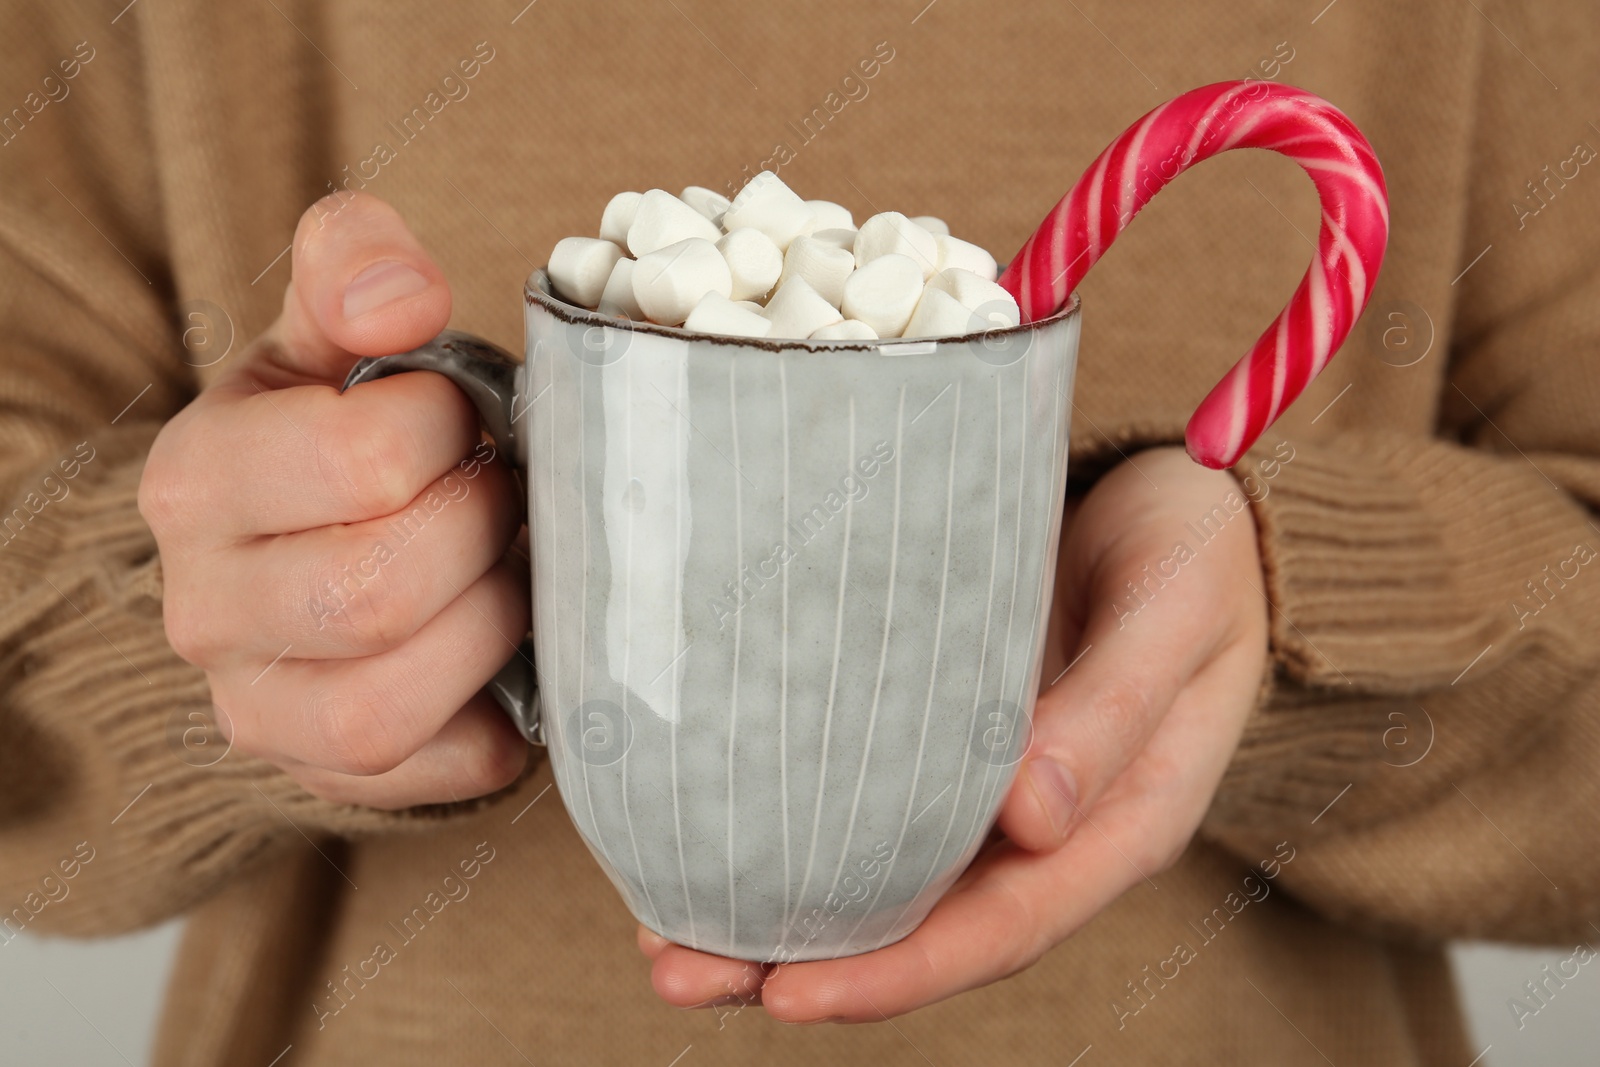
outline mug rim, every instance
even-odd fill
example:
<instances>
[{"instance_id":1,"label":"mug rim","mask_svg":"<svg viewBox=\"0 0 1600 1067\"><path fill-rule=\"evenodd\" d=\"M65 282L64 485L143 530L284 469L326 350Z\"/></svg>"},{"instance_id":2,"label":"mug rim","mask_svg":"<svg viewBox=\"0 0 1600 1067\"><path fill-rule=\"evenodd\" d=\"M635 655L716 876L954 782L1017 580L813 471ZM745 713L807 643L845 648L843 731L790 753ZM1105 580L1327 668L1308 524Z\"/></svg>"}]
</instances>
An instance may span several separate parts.
<instances>
[{"instance_id":1,"label":"mug rim","mask_svg":"<svg viewBox=\"0 0 1600 1067\"><path fill-rule=\"evenodd\" d=\"M607 327L686 340L777 352L795 350L818 352L859 351L891 356L925 353L930 345L958 344L1037 332L1079 315L1082 300L1075 289L1062 307L1050 315L1028 323L959 335L915 338L901 337L866 340L775 339L711 333L612 316L563 301L553 294L547 265L533 269L524 283L524 303L538 305L561 321L575 325Z\"/></svg>"}]
</instances>

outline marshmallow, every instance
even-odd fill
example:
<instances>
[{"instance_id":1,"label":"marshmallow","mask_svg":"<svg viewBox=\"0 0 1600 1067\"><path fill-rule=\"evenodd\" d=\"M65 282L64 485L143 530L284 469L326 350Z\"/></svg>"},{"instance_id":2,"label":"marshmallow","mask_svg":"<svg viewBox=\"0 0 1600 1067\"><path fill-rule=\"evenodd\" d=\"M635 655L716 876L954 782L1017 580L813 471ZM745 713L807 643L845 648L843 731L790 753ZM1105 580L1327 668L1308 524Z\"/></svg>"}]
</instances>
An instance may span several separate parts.
<instances>
[{"instance_id":1,"label":"marshmallow","mask_svg":"<svg viewBox=\"0 0 1600 1067\"><path fill-rule=\"evenodd\" d=\"M825 299L836 307L841 303L845 282L854 270L854 257L851 251L805 236L799 236L792 241L784 256L784 264L779 286L790 277L801 277Z\"/></svg>"},{"instance_id":2,"label":"marshmallow","mask_svg":"<svg viewBox=\"0 0 1600 1067\"><path fill-rule=\"evenodd\" d=\"M842 320L840 312L817 292L802 278L794 276L782 283L768 302L764 314L772 323L771 337L793 339L808 339L816 330Z\"/></svg>"},{"instance_id":3,"label":"marshmallow","mask_svg":"<svg viewBox=\"0 0 1600 1067\"><path fill-rule=\"evenodd\" d=\"M875 258L852 274L846 282L841 306L845 316L865 322L881 337L895 337L901 335L918 303L923 291L923 274L917 262L905 255L890 253Z\"/></svg>"},{"instance_id":4,"label":"marshmallow","mask_svg":"<svg viewBox=\"0 0 1600 1067\"><path fill-rule=\"evenodd\" d=\"M827 244L852 252L858 231L850 228L823 228L815 231L807 236Z\"/></svg>"},{"instance_id":5,"label":"marshmallow","mask_svg":"<svg viewBox=\"0 0 1600 1067\"><path fill-rule=\"evenodd\" d=\"M839 204L824 200L807 200L803 202L813 211L813 230L836 228L853 230L855 226L852 213L846 208Z\"/></svg>"},{"instance_id":6,"label":"marshmallow","mask_svg":"<svg viewBox=\"0 0 1600 1067\"><path fill-rule=\"evenodd\" d=\"M993 256L977 245L945 235L935 236L937 255L937 267L939 271L954 267L966 269L989 281L994 281L998 275L998 266Z\"/></svg>"},{"instance_id":7,"label":"marshmallow","mask_svg":"<svg viewBox=\"0 0 1600 1067\"><path fill-rule=\"evenodd\" d=\"M906 255L919 265L924 281L936 272L938 252L934 236L898 212L885 212L873 216L863 223L858 233L853 249L857 267L864 267L879 257L890 254Z\"/></svg>"},{"instance_id":8,"label":"marshmallow","mask_svg":"<svg viewBox=\"0 0 1600 1067\"><path fill-rule=\"evenodd\" d=\"M952 267L939 272L928 283L929 287L947 292L966 308L974 312L991 328L1013 327L1020 324L1020 310L1014 296L994 282L989 281L964 268Z\"/></svg>"},{"instance_id":9,"label":"marshmallow","mask_svg":"<svg viewBox=\"0 0 1600 1067\"><path fill-rule=\"evenodd\" d=\"M631 226L643 194L626 190L617 194L609 201L602 215L599 234L602 239L609 240L621 247L626 247L628 230Z\"/></svg>"},{"instance_id":10,"label":"marshmallow","mask_svg":"<svg viewBox=\"0 0 1600 1067\"><path fill-rule=\"evenodd\" d=\"M810 340L868 340L877 339L878 335L870 325L857 319L845 319L840 322L821 327L810 335Z\"/></svg>"},{"instance_id":11,"label":"marshmallow","mask_svg":"<svg viewBox=\"0 0 1600 1067\"><path fill-rule=\"evenodd\" d=\"M732 278L732 297L737 300L759 298L766 295L778 281L784 269L784 255L771 240L758 230L746 227L732 230L716 241L716 246L727 262Z\"/></svg>"},{"instance_id":12,"label":"marshmallow","mask_svg":"<svg viewBox=\"0 0 1600 1067\"><path fill-rule=\"evenodd\" d=\"M679 198L715 224L719 223L722 215L727 209L730 202L728 198L708 188L690 185L682 191Z\"/></svg>"},{"instance_id":13,"label":"marshmallow","mask_svg":"<svg viewBox=\"0 0 1600 1067\"><path fill-rule=\"evenodd\" d=\"M706 294L689 314L684 324L685 328L700 332L748 337L764 337L771 333L773 323L761 314L747 309L714 292Z\"/></svg>"},{"instance_id":14,"label":"marshmallow","mask_svg":"<svg viewBox=\"0 0 1600 1067\"><path fill-rule=\"evenodd\" d=\"M945 337L1019 325L1021 316L1015 299L996 283L999 265L983 247L950 236L949 223L937 217L885 212L874 214L857 227L851 210L834 201L802 199L770 170L751 178L732 200L709 187L689 185L676 197L662 189L618 193L605 205L599 238L567 238L550 255L551 289L563 298L608 314L736 336L863 341L904 336Z\"/></svg>"},{"instance_id":15,"label":"marshmallow","mask_svg":"<svg viewBox=\"0 0 1600 1067\"><path fill-rule=\"evenodd\" d=\"M645 317L636 300L633 291L633 277L636 261L621 257L614 266L599 299L598 309L602 314L619 315L635 321Z\"/></svg>"},{"instance_id":16,"label":"marshmallow","mask_svg":"<svg viewBox=\"0 0 1600 1067\"><path fill-rule=\"evenodd\" d=\"M947 337L976 333L986 328L986 324L971 310L961 304L954 296L942 289L929 285L924 291L906 327L904 337Z\"/></svg>"},{"instance_id":17,"label":"marshmallow","mask_svg":"<svg viewBox=\"0 0 1600 1067\"><path fill-rule=\"evenodd\" d=\"M763 171L749 181L730 203L723 220L723 227L730 232L736 228L749 227L761 231L783 252L791 241L812 226L813 216L812 209L771 171Z\"/></svg>"},{"instance_id":18,"label":"marshmallow","mask_svg":"<svg viewBox=\"0 0 1600 1067\"><path fill-rule=\"evenodd\" d=\"M717 226L683 201L664 190L652 189L644 193L627 233L627 248L637 259L687 239L696 238L715 243L721 235Z\"/></svg>"},{"instance_id":19,"label":"marshmallow","mask_svg":"<svg viewBox=\"0 0 1600 1067\"><path fill-rule=\"evenodd\" d=\"M592 309L598 304L605 286L615 265L622 257L621 249L609 241L585 237L568 237L559 241L550 254L549 275L558 292L569 301Z\"/></svg>"},{"instance_id":20,"label":"marshmallow","mask_svg":"<svg viewBox=\"0 0 1600 1067\"><path fill-rule=\"evenodd\" d=\"M654 322L665 325L680 325L708 291L726 297L730 294L732 282L727 262L710 241L699 238L689 238L640 257L633 271L633 289L635 298L644 315Z\"/></svg>"}]
</instances>

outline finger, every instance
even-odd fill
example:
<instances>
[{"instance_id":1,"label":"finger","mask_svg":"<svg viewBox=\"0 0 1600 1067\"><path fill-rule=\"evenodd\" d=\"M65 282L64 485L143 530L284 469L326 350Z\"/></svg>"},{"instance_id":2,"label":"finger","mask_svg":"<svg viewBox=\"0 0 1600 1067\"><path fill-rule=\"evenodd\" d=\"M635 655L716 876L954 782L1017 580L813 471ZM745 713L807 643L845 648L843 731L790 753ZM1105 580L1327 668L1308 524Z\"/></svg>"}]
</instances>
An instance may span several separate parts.
<instances>
[{"instance_id":1,"label":"finger","mask_svg":"<svg viewBox=\"0 0 1600 1067\"><path fill-rule=\"evenodd\" d=\"M529 627L528 579L514 561L508 560L491 569L401 645L382 654L350 660L299 660L286 658L253 678L243 673L231 677L219 701L234 722L235 742L242 751L281 763L289 760L346 775L373 776L393 771L415 753L517 653L516 644Z\"/></svg>"},{"instance_id":2,"label":"finger","mask_svg":"<svg viewBox=\"0 0 1600 1067\"><path fill-rule=\"evenodd\" d=\"M1198 580L1166 589L1140 612L1137 626L1129 627L1119 599L1126 596L1126 582L1143 571L1137 548L1114 550L1090 578L1086 599L1090 605L1075 663L1036 702L1028 751L1001 811L999 826L1018 844L1033 850L1057 847L1112 780L1135 758L1165 716L1182 685L1212 652L1209 604L1195 601L1206 583Z\"/></svg>"},{"instance_id":3,"label":"finger","mask_svg":"<svg viewBox=\"0 0 1600 1067\"><path fill-rule=\"evenodd\" d=\"M472 476L458 467L436 480L400 511L364 522L331 525L294 534L256 540L223 557L202 557L191 572L177 579L182 591L193 585L197 593L189 610L204 619L205 633L194 638L204 648L185 648L209 668L225 657L242 664L260 663L288 647L294 660L340 659L375 655L402 644L500 560L521 528L521 513L515 480L503 463L476 464ZM249 612L219 610L223 605L251 604Z\"/></svg>"},{"instance_id":4,"label":"finger","mask_svg":"<svg viewBox=\"0 0 1600 1067\"><path fill-rule=\"evenodd\" d=\"M443 274L390 204L366 193L339 192L317 201L301 216L292 243L292 277L281 314L254 358L258 370L323 382L340 382L358 357L393 354L415 348L439 333L450 319L451 295Z\"/></svg>"},{"instance_id":5,"label":"finger","mask_svg":"<svg viewBox=\"0 0 1600 1067\"><path fill-rule=\"evenodd\" d=\"M1032 961L1036 918L1015 894L1036 865L1061 865L1060 853L1036 857L1008 843L978 857L913 934L890 946L837 960L782 964L773 967L762 982L761 999L769 1014L786 1023L879 1021L1014 973ZM655 958L651 979L657 994L679 1007L697 1006L723 993L739 973L742 962L669 943ZM1112 868L1103 869L1119 887L1106 899L1113 899L1128 883Z\"/></svg>"},{"instance_id":6,"label":"finger","mask_svg":"<svg viewBox=\"0 0 1600 1067\"><path fill-rule=\"evenodd\" d=\"M659 996L668 1003L681 1008L709 1007L722 1004L742 1003L747 1005L761 1002L763 984L774 965L733 959L701 952L667 941L655 958L652 970L652 985Z\"/></svg>"},{"instance_id":7,"label":"finger","mask_svg":"<svg viewBox=\"0 0 1600 1067\"><path fill-rule=\"evenodd\" d=\"M335 523L357 522L386 515L401 508L475 449L482 439L477 412L465 395L443 376L430 372L415 372L369 381L341 395L330 386L303 386L274 390L254 389L230 402L208 404L180 426L181 438L164 451L163 494L167 532L208 542L304 530Z\"/></svg>"},{"instance_id":8,"label":"finger","mask_svg":"<svg viewBox=\"0 0 1600 1067\"><path fill-rule=\"evenodd\" d=\"M1058 851L1035 855L1008 841L978 859L912 934L894 944L858 956L781 965L763 984L762 997L766 1012L782 1022L879 1022L1020 972L1139 881L1139 876L1107 840L1092 833L1073 838Z\"/></svg>"},{"instance_id":9,"label":"finger","mask_svg":"<svg viewBox=\"0 0 1600 1067\"><path fill-rule=\"evenodd\" d=\"M636 943L642 954L653 960L673 942L640 923L636 931Z\"/></svg>"},{"instance_id":10,"label":"finger","mask_svg":"<svg viewBox=\"0 0 1600 1067\"><path fill-rule=\"evenodd\" d=\"M491 793L516 781L529 761L530 747L491 695L482 692L473 696L424 746L394 769L378 775L351 776L301 764L288 764L289 773L312 793L330 802L393 810L424 804L455 802Z\"/></svg>"}]
</instances>

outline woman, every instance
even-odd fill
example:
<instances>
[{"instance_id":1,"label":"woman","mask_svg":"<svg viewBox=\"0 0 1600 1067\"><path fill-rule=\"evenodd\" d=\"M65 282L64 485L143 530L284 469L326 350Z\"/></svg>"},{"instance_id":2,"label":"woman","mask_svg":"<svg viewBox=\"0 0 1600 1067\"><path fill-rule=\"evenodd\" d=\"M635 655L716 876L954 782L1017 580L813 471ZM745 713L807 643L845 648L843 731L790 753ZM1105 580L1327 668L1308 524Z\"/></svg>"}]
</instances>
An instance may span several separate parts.
<instances>
[{"instance_id":1,"label":"woman","mask_svg":"<svg viewBox=\"0 0 1600 1067\"><path fill-rule=\"evenodd\" d=\"M1467 1063L1443 942L1465 936L1571 943L1588 938L1600 879L1596 849L1600 585L1589 580L1600 486L1596 195L1582 173L1594 154L1595 24L1578 5L1299 9L1264 1L1159 10L947 3L888 10L825 1L753 13L743 5L289 4L233 9L169 0L121 10L15 2L7 13L1 252L7 265L2 623L6 929L94 935L190 914L159 1037L159 1063L815 1062ZM1202 471L1174 450L1189 409L1279 307L1304 265L1313 193L1288 162L1226 157L1177 181L1087 282L1067 524L1034 739L990 847L914 935L875 954L768 969L702 955L638 929L547 788L550 775L481 692L528 612L510 474L490 460L429 549L317 615L307 596L360 554L346 531L401 510L470 454L477 432L466 402L438 377L412 374L337 396L352 360L409 349L450 323L517 348L516 286L559 236L592 231L608 194L626 188L736 185L765 166L809 196L938 215L1005 258L1110 137L1153 105L1193 85L1242 76L1292 82L1333 100L1369 135L1385 165L1395 228L1372 308L1329 371L1231 474ZM1244 503L1198 545L1185 526L1231 498ZM1186 538L1192 551L1170 582L1139 584Z\"/></svg>"}]
</instances>

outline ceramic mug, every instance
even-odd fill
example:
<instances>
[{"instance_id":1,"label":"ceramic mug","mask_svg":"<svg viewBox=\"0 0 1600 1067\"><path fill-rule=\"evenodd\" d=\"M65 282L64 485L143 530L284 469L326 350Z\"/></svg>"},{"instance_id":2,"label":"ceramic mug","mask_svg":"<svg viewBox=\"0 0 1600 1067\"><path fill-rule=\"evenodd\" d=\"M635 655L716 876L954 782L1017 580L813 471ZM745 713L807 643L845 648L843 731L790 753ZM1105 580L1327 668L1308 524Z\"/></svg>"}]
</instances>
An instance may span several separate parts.
<instances>
[{"instance_id":1,"label":"ceramic mug","mask_svg":"<svg viewBox=\"0 0 1600 1067\"><path fill-rule=\"evenodd\" d=\"M974 856L990 831L1025 750L1041 667L1063 505L1072 384L1080 324L1077 302L1035 323L958 338L838 342L733 338L614 318L563 303L540 269L525 284L525 360L453 330L414 352L359 362L345 384L419 368L445 373L473 399L500 451L522 470L532 565L533 637L490 686L530 741L546 745L558 791L582 838L639 921L674 942L719 955L764 962L836 958L891 944L914 930Z\"/></svg>"}]
</instances>

